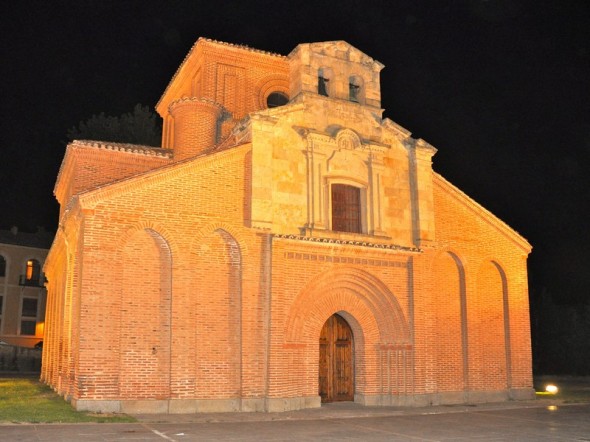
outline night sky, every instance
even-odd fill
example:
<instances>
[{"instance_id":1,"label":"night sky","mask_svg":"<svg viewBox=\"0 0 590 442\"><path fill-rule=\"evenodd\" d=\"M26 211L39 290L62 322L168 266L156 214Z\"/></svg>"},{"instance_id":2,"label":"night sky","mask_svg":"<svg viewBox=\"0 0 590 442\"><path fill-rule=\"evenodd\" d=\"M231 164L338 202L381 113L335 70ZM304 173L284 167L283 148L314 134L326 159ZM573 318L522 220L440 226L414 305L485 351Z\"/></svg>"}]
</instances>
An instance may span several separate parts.
<instances>
[{"instance_id":1,"label":"night sky","mask_svg":"<svg viewBox=\"0 0 590 442\"><path fill-rule=\"evenodd\" d=\"M382 103L386 116L438 148L433 168L528 239L534 247L529 263L531 297L546 291L563 304L586 302L590 294L590 233L586 225L590 209L590 177L586 170L590 161L590 4L587 0L539 1L530 0L332 1L285 2L281 1L190 1L14 1L0 11L1 146L3 153L0 169L0 229L18 225L21 230L35 231L38 225L55 231L59 212L52 190L64 154L67 130L95 114L119 115L131 111L137 102L153 108L176 70L199 36L241 44L286 55L299 43L343 39L386 66L381 73Z\"/></svg>"}]
</instances>

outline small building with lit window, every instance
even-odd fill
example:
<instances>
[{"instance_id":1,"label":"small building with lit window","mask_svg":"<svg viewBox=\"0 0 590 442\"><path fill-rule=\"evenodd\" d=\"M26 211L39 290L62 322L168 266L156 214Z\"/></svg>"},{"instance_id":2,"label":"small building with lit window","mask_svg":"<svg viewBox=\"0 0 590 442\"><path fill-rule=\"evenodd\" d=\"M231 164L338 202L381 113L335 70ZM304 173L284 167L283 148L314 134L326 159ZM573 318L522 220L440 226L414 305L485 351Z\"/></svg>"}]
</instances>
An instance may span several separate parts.
<instances>
[{"instance_id":1,"label":"small building with lit window","mask_svg":"<svg viewBox=\"0 0 590 442\"><path fill-rule=\"evenodd\" d=\"M163 120L162 148L84 140L69 143L53 192L61 206L58 232L46 261L48 302L42 378L80 410L138 412L279 411L318 407L327 402L350 401L365 405L425 406L533 398L526 259L532 248L524 238L433 170L434 147L383 115L380 81L381 64L344 41L299 44L288 56L200 38L177 70L155 108Z\"/></svg>"},{"instance_id":2,"label":"small building with lit window","mask_svg":"<svg viewBox=\"0 0 590 442\"><path fill-rule=\"evenodd\" d=\"M0 230L0 340L7 344L22 347L34 347L42 342L44 333L44 319L46 299L45 278L42 270L52 239L52 235L42 229L35 233L20 232L16 226L8 230Z\"/></svg>"}]
</instances>

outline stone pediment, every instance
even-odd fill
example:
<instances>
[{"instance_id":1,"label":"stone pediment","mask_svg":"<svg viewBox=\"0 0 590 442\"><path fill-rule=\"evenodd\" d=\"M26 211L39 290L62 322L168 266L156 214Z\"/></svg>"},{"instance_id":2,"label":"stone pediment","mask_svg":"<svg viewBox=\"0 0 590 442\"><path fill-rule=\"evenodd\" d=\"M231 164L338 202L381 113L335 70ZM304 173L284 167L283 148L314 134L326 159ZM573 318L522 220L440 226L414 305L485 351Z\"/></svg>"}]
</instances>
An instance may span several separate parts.
<instances>
[{"instance_id":1,"label":"stone pediment","mask_svg":"<svg viewBox=\"0 0 590 442\"><path fill-rule=\"evenodd\" d=\"M312 53L324 55L329 57L357 63L367 66L371 66L374 71L380 71L384 66L383 64L377 61L343 40L339 40L335 41L331 41L311 43L298 45L293 52L297 51L301 46L308 46Z\"/></svg>"}]
</instances>

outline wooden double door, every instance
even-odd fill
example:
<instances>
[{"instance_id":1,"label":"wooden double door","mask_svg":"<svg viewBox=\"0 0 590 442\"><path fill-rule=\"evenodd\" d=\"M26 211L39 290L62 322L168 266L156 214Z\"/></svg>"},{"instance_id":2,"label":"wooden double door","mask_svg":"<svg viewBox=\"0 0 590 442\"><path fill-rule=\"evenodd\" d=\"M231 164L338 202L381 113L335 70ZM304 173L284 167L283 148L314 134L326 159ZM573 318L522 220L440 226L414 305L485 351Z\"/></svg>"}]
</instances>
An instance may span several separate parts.
<instances>
[{"instance_id":1,"label":"wooden double door","mask_svg":"<svg viewBox=\"0 0 590 442\"><path fill-rule=\"evenodd\" d=\"M354 372L353 339L352 331L345 319L335 313L327 320L322 329L319 344L319 394L323 402L350 401L354 400Z\"/></svg>"}]
</instances>

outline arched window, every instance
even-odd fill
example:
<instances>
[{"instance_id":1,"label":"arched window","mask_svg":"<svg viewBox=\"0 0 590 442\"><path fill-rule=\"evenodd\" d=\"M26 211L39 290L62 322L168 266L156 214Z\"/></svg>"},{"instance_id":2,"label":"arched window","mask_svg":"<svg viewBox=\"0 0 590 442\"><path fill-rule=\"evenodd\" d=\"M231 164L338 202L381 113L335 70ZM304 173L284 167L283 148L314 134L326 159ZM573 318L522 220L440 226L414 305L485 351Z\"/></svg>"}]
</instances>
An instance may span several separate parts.
<instances>
[{"instance_id":1,"label":"arched window","mask_svg":"<svg viewBox=\"0 0 590 442\"><path fill-rule=\"evenodd\" d=\"M349 100L353 102L361 103L362 89L362 80L358 77L352 75L349 79Z\"/></svg>"},{"instance_id":2,"label":"arched window","mask_svg":"<svg viewBox=\"0 0 590 442\"><path fill-rule=\"evenodd\" d=\"M361 189L354 186L342 184L332 184L331 189L332 215L332 230L341 232L362 233L361 193Z\"/></svg>"},{"instance_id":3,"label":"arched window","mask_svg":"<svg viewBox=\"0 0 590 442\"><path fill-rule=\"evenodd\" d=\"M282 106L288 103L288 97L284 94L280 92L273 92L267 96L267 107L269 108L273 108L277 107Z\"/></svg>"},{"instance_id":4,"label":"arched window","mask_svg":"<svg viewBox=\"0 0 590 442\"><path fill-rule=\"evenodd\" d=\"M332 76L330 70L326 68L320 68L318 71L318 94L325 96L330 96L330 85L329 83Z\"/></svg>"},{"instance_id":5,"label":"arched window","mask_svg":"<svg viewBox=\"0 0 590 442\"><path fill-rule=\"evenodd\" d=\"M2 277L6 276L6 261L4 257L5 256L0 255L0 277Z\"/></svg>"}]
</instances>

